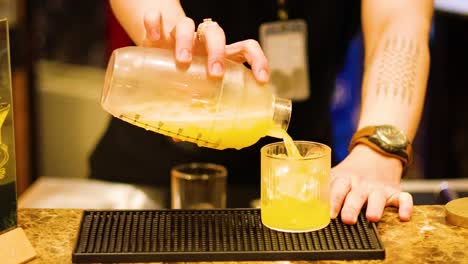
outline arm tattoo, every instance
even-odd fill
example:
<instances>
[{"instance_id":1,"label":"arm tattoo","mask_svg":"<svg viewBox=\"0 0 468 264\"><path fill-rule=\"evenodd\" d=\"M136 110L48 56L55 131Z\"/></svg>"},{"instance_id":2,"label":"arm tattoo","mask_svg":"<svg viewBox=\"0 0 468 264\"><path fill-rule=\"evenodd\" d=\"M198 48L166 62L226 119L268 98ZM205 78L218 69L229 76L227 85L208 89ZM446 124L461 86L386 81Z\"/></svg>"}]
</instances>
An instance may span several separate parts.
<instances>
[{"instance_id":1,"label":"arm tattoo","mask_svg":"<svg viewBox=\"0 0 468 264\"><path fill-rule=\"evenodd\" d=\"M374 69L377 74L376 95L391 96L399 98L404 102L411 104L416 82L416 75L417 63L420 51L416 41L410 38L402 36L396 36L394 37L390 37L385 40L382 57L379 61L375 63L376 69Z\"/></svg>"}]
</instances>

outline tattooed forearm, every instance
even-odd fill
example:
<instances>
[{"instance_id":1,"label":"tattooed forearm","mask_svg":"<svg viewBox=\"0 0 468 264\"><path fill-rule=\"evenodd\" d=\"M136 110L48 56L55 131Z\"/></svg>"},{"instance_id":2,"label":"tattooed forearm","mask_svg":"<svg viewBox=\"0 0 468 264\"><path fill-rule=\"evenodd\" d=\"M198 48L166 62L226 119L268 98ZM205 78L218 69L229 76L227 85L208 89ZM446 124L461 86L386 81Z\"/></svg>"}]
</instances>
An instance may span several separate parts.
<instances>
[{"instance_id":1,"label":"tattooed forearm","mask_svg":"<svg viewBox=\"0 0 468 264\"><path fill-rule=\"evenodd\" d=\"M392 96L401 100L409 104L412 102L416 86L417 63L420 55L420 49L417 41L409 37L401 36L394 36L386 38L381 56L378 56L378 61L374 62L372 67L376 67L373 69L369 69L376 74L375 92L377 96Z\"/></svg>"}]
</instances>

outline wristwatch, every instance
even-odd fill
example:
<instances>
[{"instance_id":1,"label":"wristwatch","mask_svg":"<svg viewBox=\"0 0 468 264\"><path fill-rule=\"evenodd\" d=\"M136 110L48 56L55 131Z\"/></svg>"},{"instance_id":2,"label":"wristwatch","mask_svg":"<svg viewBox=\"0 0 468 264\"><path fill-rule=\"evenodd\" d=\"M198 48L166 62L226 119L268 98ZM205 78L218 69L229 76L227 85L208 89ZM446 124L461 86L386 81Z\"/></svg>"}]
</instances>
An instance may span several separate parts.
<instances>
[{"instance_id":1,"label":"wristwatch","mask_svg":"<svg viewBox=\"0 0 468 264\"><path fill-rule=\"evenodd\" d=\"M377 126L367 126L357 131L352 138L348 148L349 152L358 144L364 144L381 154L387 156L399 159L403 164L403 169L410 165L413 161L411 144L404 132L393 126L389 125L379 125Z\"/></svg>"}]
</instances>

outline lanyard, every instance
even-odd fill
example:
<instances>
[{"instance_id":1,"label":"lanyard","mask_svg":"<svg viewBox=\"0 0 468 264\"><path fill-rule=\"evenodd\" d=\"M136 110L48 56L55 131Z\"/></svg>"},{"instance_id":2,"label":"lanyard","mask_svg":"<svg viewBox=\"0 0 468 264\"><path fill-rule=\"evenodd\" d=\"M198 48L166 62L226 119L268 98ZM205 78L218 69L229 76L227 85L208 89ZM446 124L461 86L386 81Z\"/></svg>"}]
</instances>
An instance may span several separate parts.
<instances>
[{"instance_id":1,"label":"lanyard","mask_svg":"<svg viewBox=\"0 0 468 264\"><path fill-rule=\"evenodd\" d=\"M278 9L277 14L279 19L282 20L287 20L288 18L288 14L286 4L286 0L277 0L278 5Z\"/></svg>"}]
</instances>

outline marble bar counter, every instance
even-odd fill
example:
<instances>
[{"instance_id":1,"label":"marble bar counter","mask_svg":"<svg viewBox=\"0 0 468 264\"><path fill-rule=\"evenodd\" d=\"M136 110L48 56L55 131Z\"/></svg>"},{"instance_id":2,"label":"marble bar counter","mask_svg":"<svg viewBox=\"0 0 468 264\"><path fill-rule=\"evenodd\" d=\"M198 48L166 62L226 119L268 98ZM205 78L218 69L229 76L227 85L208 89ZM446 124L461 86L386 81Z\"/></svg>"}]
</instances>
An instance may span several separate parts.
<instances>
[{"instance_id":1,"label":"marble bar counter","mask_svg":"<svg viewBox=\"0 0 468 264\"><path fill-rule=\"evenodd\" d=\"M435 205L431 206L415 206L412 220L408 222L399 222L396 208L386 208L383 218L378 224L378 231L386 251L386 260L358 261L326 261L310 262L306 261L250 262L241 263L275 263L279 264L289 263L293 264L318 263L449 263L453 264L460 263L468 263L468 229L451 225L445 222L445 210L443 206ZM20 209L18 215L19 226L23 228L27 236L38 254L37 258L27 263L34 264L61 264L72 263L71 255L78 231L83 210L75 209ZM238 262L214 262L218 264Z\"/></svg>"}]
</instances>

